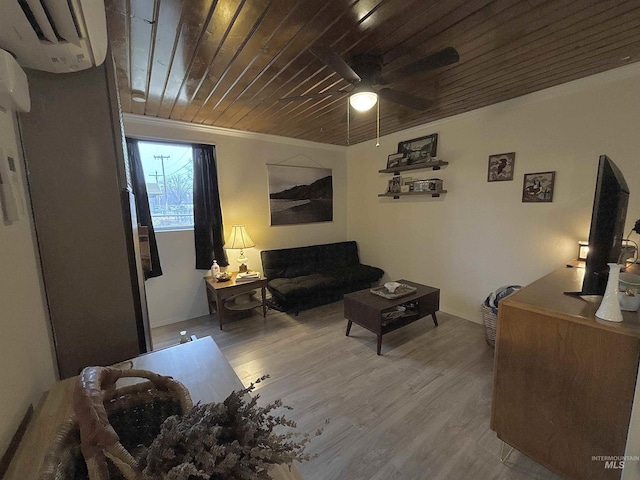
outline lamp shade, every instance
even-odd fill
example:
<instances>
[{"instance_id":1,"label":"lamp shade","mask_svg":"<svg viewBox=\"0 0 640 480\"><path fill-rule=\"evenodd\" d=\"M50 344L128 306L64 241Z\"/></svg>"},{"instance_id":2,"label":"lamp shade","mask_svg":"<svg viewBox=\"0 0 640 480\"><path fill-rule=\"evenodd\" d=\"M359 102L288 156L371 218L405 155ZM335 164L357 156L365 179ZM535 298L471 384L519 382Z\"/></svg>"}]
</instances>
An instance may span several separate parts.
<instances>
[{"instance_id":1,"label":"lamp shade","mask_svg":"<svg viewBox=\"0 0 640 480\"><path fill-rule=\"evenodd\" d=\"M377 103L378 97L376 93L368 91L361 91L351 95L349 98L350 105L356 110L364 112L369 110Z\"/></svg>"},{"instance_id":2,"label":"lamp shade","mask_svg":"<svg viewBox=\"0 0 640 480\"><path fill-rule=\"evenodd\" d=\"M228 249L241 249L253 247L256 245L249 235L244 225L233 225L231 233L228 239L223 248Z\"/></svg>"},{"instance_id":3,"label":"lamp shade","mask_svg":"<svg viewBox=\"0 0 640 480\"><path fill-rule=\"evenodd\" d=\"M580 241L579 243L578 258L579 261L583 261L587 259L588 252L589 248L589 245L587 241Z\"/></svg>"}]
</instances>

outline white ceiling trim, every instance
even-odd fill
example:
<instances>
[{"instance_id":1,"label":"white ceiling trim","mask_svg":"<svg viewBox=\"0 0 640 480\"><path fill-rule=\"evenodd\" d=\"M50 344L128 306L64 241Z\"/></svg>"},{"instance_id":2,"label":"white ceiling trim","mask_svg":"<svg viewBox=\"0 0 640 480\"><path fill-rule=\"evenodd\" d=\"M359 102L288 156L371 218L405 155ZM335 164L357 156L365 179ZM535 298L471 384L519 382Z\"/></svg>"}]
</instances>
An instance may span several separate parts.
<instances>
[{"instance_id":1,"label":"white ceiling trim","mask_svg":"<svg viewBox=\"0 0 640 480\"><path fill-rule=\"evenodd\" d=\"M125 132L127 132L128 128L134 129L138 126L142 127L146 126L149 127L170 128L181 132L211 136L209 143L216 144L215 137L220 136L233 137L265 141L279 144L290 145L307 148L318 148L332 151L345 152L347 147L280 136L232 129L199 124L194 124L186 122L159 118L127 113L123 113ZM159 140L162 138L154 138Z\"/></svg>"}]
</instances>

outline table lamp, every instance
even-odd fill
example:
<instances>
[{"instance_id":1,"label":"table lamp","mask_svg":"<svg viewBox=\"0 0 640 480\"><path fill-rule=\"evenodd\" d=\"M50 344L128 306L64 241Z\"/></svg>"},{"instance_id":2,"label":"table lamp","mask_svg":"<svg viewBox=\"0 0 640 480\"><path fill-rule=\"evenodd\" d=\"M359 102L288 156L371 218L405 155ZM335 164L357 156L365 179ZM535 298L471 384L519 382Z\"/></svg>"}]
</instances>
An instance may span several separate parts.
<instances>
[{"instance_id":1,"label":"table lamp","mask_svg":"<svg viewBox=\"0 0 640 480\"><path fill-rule=\"evenodd\" d=\"M255 246L255 242L250 237L244 225L233 225L231 233L228 240L223 247L225 249L240 249L240 255L237 260L239 267L239 272L247 272L248 268L246 264L248 260L244 254L244 248L250 248Z\"/></svg>"},{"instance_id":2,"label":"table lamp","mask_svg":"<svg viewBox=\"0 0 640 480\"><path fill-rule=\"evenodd\" d=\"M579 261L585 261L587 258L589 247L589 245L587 241L579 241L578 258Z\"/></svg>"}]
</instances>

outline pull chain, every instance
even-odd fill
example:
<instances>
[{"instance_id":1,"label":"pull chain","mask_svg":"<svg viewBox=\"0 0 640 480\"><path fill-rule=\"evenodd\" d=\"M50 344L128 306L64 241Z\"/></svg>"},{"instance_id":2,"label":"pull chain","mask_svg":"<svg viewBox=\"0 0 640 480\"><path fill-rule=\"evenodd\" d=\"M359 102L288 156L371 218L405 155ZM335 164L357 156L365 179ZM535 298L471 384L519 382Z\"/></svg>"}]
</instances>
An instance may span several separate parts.
<instances>
[{"instance_id":1,"label":"pull chain","mask_svg":"<svg viewBox=\"0 0 640 480\"><path fill-rule=\"evenodd\" d=\"M376 143L376 147L378 147L380 146L379 142L380 132L380 101L378 101L377 104L377 130Z\"/></svg>"},{"instance_id":2,"label":"pull chain","mask_svg":"<svg viewBox=\"0 0 640 480\"><path fill-rule=\"evenodd\" d=\"M350 145L350 110L349 99L347 96L347 141L347 145Z\"/></svg>"}]
</instances>

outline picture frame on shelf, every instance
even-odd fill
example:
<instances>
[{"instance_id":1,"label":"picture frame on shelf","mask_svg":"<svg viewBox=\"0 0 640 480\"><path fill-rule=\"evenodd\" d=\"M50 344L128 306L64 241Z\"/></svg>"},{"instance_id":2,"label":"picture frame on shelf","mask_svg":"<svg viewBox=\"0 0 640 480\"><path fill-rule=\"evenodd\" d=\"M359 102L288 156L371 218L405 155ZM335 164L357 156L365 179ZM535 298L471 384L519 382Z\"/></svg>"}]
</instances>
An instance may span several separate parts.
<instances>
[{"instance_id":1,"label":"picture frame on shelf","mask_svg":"<svg viewBox=\"0 0 640 480\"><path fill-rule=\"evenodd\" d=\"M414 189L414 179L415 178L406 176L405 178L403 175L402 179L401 192L403 193L412 192Z\"/></svg>"},{"instance_id":2,"label":"picture frame on shelf","mask_svg":"<svg viewBox=\"0 0 640 480\"><path fill-rule=\"evenodd\" d=\"M388 155L387 165L386 167L387 169L396 168L400 166L405 165L407 164L402 153L395 153ZM405 161L402 165L402 160L405 160Z\"/></svg>"},{"instance_id":3,"label":"picture frame on shelf","mask_svg":"<svg viewBox=\"0 0 640 480\"><path fill-rule=\"evenodd\" d=\"M524 175L522 198L522 203L545 203L552 202L553 198L555 183L555 171L546 172L530 173Z\"/></svg>"},{"instance_id":4,"label":"picture frame on shelf","mask_svg":"<svg viewBox=\"0 0 640 480\"><path fill-rule=\"evenodd\" d=\"M398 154L403 154L403 156L407 158L407 163L408 165L432 162L437 156L437 148L438 134L436 133L421 137L401 142L398 143Z\"/></svg>"},{"instance_id":5,"label":"picture frame on shelf","mask_svg":"<svg viewBox=\"0 0 640 480\"><path fill-rule=\"evenodd\" d=\"M488 165L487 182L507 181L512 181L514 177L515 152L511 152L507 153L495 154L489 156Z\"/></svg>"},{"instance_id":6,"label":"picture frame on shelf","mask_svg":"<svg viewBox=\"0 0 640 480\"><path fill-rule=\"evenodd\" d=\"M401 191L402 181L402 177L400 176L393 176L388 182L388 186L387 193L398 193Z\"/></svg>"}]
</instances>

